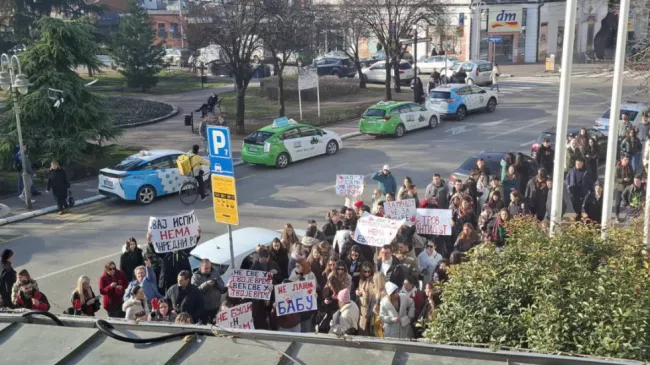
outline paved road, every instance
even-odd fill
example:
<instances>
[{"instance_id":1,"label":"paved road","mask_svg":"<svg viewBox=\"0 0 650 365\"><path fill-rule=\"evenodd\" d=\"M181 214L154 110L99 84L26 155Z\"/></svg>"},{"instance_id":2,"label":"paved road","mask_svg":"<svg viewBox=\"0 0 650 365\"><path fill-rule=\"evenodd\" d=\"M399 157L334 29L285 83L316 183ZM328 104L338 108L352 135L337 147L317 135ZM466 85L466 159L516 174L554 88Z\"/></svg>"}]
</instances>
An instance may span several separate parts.
<instances>
[{"instance_id":1,"label":"paved road","mask_svg":"<svg viewBox=\"0 0 650 365\"><path fill-rule=\"evenodd\" d=\"M304 228L308 219L312 218L323 224L325 211L344 203L334 194L333 183L336 174L364 174L368 176L385 164L391 165L398 180L408 175L423 190L435 171L446 177L469 156L484 149L528 152L539 132L555 124L558 91L557 78L513 78L501 83L502 102L494 113L470 115L464 122L445 121L437 129L412 132L397 140L390 138L358 137L345 142L345 148L332 157L323 157L297 163L283 170L251 166L238 167L236 174L242 227L255 226L277 229L291 221L296 228ZM161 199L148 207L115 200L104 201L77 208L65 216L47 215L20 223L0 227L0 248L12 248L15 252L15 266L28 269L38 280L39 286L51 299L54 311L59 313L69 306L69 297L79 275L88 275L97 293L97 282L106 260L119 260L119 253L126 238L133 236L143 241L149 215L174 214L187 209L176 196ZM572 93L571 124L589 125L609 106L607 85L590 79L575 81ZM201 222L205 238L225 233L226 226L214 223L211 203L197 202L194 208ZM356 122L352 122L344 127L354 131ZM632 94L634 87L630 86L624 92ZM374 185L369 181L368 195Z\"/></svg>"}]
</instances>

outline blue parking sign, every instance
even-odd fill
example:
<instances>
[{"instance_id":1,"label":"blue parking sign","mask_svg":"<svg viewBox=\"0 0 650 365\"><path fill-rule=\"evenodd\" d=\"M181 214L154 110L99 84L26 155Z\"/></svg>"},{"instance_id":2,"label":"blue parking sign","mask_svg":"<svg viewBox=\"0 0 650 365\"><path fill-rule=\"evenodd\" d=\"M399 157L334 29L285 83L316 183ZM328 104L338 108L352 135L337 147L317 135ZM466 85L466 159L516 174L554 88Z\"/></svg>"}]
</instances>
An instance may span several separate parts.
<instances>
[{"instance_id":1,"label":"blue parking sign","mask_svg":"<svg viewBox=\"0 0 650 365\"><path fill-rule=\"evenodd\" d=\"M208 126L207 130L208 144L209 148L210 166L211 173L224 176L234 176L234 167L232 159L232 152L230 146L230 139L229 128L217 126Z\"/></svg>"}]
</instances>

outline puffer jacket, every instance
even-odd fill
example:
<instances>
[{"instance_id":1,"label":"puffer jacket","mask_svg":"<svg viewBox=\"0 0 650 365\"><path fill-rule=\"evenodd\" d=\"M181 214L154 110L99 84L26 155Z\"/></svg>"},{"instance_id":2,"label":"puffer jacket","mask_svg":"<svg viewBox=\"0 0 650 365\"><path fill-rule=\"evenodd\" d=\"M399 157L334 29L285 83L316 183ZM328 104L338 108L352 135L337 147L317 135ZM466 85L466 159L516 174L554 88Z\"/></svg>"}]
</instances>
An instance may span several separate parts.
<instances>
[{"instance_id":1,"label":"puffer jacket","mask_svg":"<svg viewBox=\"0 0 650 365\"><path fill-rule=\"evenodd\" d=\"M206 275L197 270L192 277L191 283L197 287L203 296L203 303L206 310L218 309L221 304L221 295L226 289L223 281L219 273L213 268L211 272ZM209 283L211 281L214 283Z\"/></svg>"},{"instance_id":2,"label":"puffer jacket","mask_svg":"<svg viewBox=\"0 0 650 365\"><path fill-rule=\"evenodd\" d=\"M137 300L139 299L132 298L124 302L122 306L122 310L126 313L124 318L128 320L133 320L137 319L136 314L141 313L145 313L148 318L149 316L149 308L144 301Z\"/></svg>"}]
</instances>

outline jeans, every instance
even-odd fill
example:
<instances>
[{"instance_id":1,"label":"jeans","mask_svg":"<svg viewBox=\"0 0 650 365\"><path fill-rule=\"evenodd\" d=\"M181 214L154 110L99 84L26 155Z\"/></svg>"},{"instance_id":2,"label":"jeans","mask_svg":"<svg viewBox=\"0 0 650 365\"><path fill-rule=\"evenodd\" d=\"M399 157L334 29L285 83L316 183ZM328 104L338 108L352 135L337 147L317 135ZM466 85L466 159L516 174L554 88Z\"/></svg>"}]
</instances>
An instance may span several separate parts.
<instances>
[{"instance_id":1,"label":"jeans","mask_svg":"<svg viewBox=\"0 0 650 365\"><path fill-rule=\"evenodd\" d=\"M23 195L24 193L24 185L22 176L22 172L18 172L17 190L19 195ZM28 182L30 186L30 190L32 194L37 193L39 193L33 183L33 176L28 174L27 177L29 182Z\"/></svg>"},{"instance_id":2,"label":"jeans","mask_svg":"<svg viewBox=\"0 0 650 365\"><path fill-rule=\"evenodd\" d=\"M620 213L621 204L622 200L622 191L616 190L614 191L615 203L615 211L616 217L618 217Z\"/></svg>"},{"instance_id":3,"label":"jeans","mask_svg":"<svg viewBox=\"0 0 650 365\"><path fill-rule=\"evenodd\" d=\"M125 317L125 313L120 309L115 310L117 311L107 311L107 313L108 317L115 318L123 318Z\"/></svg>"},{"instance_id":4,"label":"jeans","mask_svg":"<svg viewBox=\"0 0 650 365\"><path fill-rule=\"evenodd\" d=\"M54 195L57 205L59 211L64 211L64 210L69 208L67 201L67 194L65 195L59 194L61 195Z\"/></svg>"},{"instance_id":5,"label":"jeans","mask_svg":"<svg viewBox=\"0 0 650 365\"><path fill-rule=\"evenodd\" d=\"M633 169L635 172L640 171L639 168L641 168L641 155L642 154L638 153L630 156L630 164Z\"/></svg>"},{"instance_id":6,"label":"jeans","mask_svg":"<svg viewBox=\"0 0 650 365\"><path fill-rule=\"evenodd\" d=\"M491 87L491 90L494 90L495 86L498 92L501 90L499 90L499 86L498 81L497 83L493 83Z\"/></svg>"},{"instance_id":7,"label":"jeans","mask_svg":"<svg viewBox=\"0 0 650 365\"><path fill-rule=\"evenodd\" d=\"M201 196L201 198L204 198L206 196L205 189L205 183L203 179L203 175L204 174L200 173L195 178L198 184L199 188L199 192Z\"/></svg>"}]
</instances>

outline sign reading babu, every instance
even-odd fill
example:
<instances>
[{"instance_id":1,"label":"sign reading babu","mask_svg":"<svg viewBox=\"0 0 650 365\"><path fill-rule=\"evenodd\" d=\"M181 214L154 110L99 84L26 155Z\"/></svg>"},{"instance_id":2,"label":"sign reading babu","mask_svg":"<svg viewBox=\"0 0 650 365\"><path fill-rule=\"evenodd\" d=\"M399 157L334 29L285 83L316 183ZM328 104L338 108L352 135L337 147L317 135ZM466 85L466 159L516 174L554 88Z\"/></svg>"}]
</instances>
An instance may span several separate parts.
<instances>
[{"instance_id":1,"label":"sign reading babu","mask_svg":"<svg viewBox=\"0 0 650 365\"><path fill-rule=\"evenodd\" d=\"M496 7L493 11L492 7L489 11L488 29L488 33L516 33L521 32L522 11L521 8L509 8L501 9Z\"/></svg>"}]
</instances>

